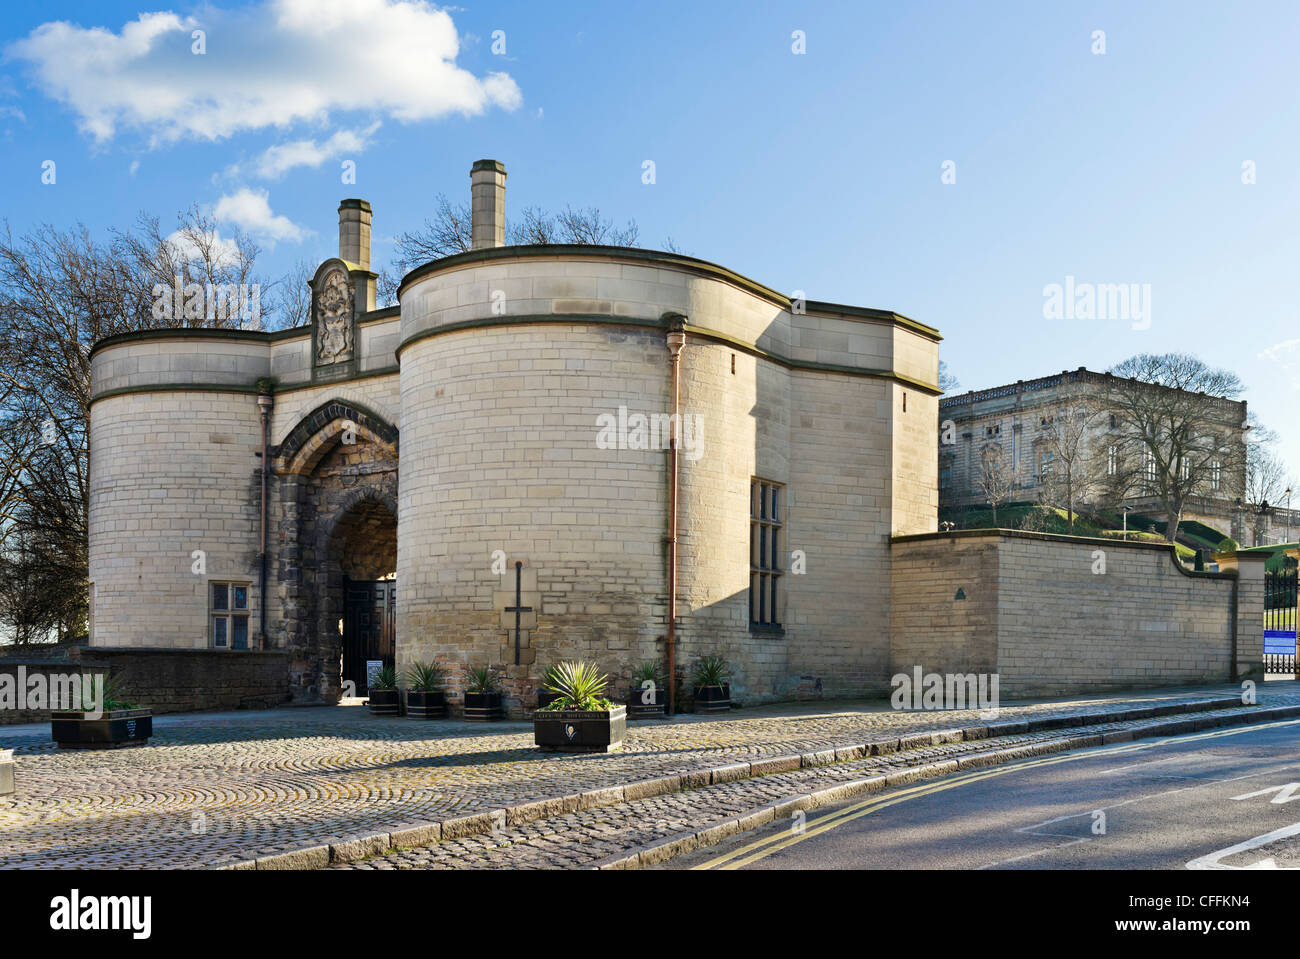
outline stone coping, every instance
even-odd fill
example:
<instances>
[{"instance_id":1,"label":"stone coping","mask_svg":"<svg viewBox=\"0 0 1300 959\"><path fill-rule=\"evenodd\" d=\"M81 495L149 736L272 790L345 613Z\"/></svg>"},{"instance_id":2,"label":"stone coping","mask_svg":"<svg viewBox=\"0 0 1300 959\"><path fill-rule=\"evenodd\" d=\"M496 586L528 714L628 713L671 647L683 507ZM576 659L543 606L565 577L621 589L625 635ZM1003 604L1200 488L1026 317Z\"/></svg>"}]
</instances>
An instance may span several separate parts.
<instances>
[{"instance_id":1,"label":"stone coping","mask_svg":"<svg viewBox=\"0 0 1300 959\"><path fill-rule=\"evenodd\" d=\"M503 259L595 259L631 261L676 269L721 281L757 296L787 311L792 309L793 301L789 296L715 263L686 255L639 248L576 244L539 244L496 247L456 254L426 263L413 269L402 277L398 291L399 300L408 285L436 273ZM892 311L819 301L806 300L804 306L809 313L838 315L886 323L905 328L936 342L943 340L938 329Z\"/></svg>"},{"instance_id":2,"label":"stone coping","mask_svg":"<svg viewBox=\"0 0 1300 959\"><path fill-rule=\"evenodd\" d=\"M940 531L915 534L895 535L890 538L890 545L926 542L940 542L946 540L987 538L992 539L1021 539L1087 546L1099 546L1157 551L1168 555L1177 570L1188 577L1214 579L1236 579L1236 571L1200 571L1187 569L1178 558L1177 551L1173 544L1093 537L999 528Z\"/></svg>"}]
</instances>

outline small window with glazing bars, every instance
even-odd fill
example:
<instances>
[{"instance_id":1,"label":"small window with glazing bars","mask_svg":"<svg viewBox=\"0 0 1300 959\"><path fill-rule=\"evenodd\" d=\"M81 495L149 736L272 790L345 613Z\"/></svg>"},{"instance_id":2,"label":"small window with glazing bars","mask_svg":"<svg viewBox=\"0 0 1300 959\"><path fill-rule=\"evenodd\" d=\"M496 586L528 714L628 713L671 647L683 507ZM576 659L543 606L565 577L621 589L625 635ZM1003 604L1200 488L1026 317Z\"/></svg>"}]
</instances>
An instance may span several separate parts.
<instances>
[{"instance_id":1,"label":"small window with glazing bars","mask_svg":"<svg viewBox=\"0 0 1300 959\"><path fill-rule=\"evenodd\" d=\"M749 603L751 628L780 628L780 583L782 572L780 561L784 508L784 488L778 484L760 479L752 479L751 484L750 567L750 594Z\"/></svg>"}]
</instances>

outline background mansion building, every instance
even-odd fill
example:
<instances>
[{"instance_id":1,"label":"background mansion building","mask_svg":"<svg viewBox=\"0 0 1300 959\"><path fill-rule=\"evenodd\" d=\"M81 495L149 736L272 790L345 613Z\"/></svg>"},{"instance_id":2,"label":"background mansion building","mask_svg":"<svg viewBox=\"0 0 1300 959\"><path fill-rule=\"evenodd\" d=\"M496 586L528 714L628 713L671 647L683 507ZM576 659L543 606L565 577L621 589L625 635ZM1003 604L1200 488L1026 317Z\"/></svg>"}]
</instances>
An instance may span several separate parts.
<instances>
[{"instance_id":1,"label":"background mansion building","mask_svg":"<svg viewBox=\"0 0 1300 959\"><path fill-rule=\"evenodd\" d=\"M478 161L472 170L473 250L423 265L403 277L398 306L378 310L370 261L371 208L355 198L339 205L339 253L313 275L311 325L281 332L169 329L110 336L92 349L90 552L92 649L191 650L230 659L258 653L281 665L285 701L333 703L348 680L364 691L367 663L438 660L449 666L449 700L456 705L467 666L498 666L512 714L531 707L538 678L550 663L582 656L624 681L638 662L664 659L676 576L675 662L687 671L700 654L722 654L732 663L734 700L783 699L812 682L829 697L885 693L891 673L891 537L935 532L937 520L938 331L888 311L818 302L797 309L788 296L715 264L677 254L600 246L504 246L505 169L496 161ZM667 448L673 410L687 426L680 457Z\"/></svg>"},{"instance_id":2,"label":"background mansion building","mask_svg":"<svg viewBox=\"0 0 1300 959\"><path fill-rule=\"evenodd\" d=\"M946 513L964 507L987 507L988 497L982 483L984 451L993 449L1007 469L1011 487L1005 503L1032 502L1060 469L1052 436L1063 410L1084 408L1088 411L1082 448L1087 449L1092 481L1077 505L1097 504L1110 493L1107 482L1123 465L1117 433L1122 427L1107 400L1114 382L1112 375L1080 369L979 391L942 397L939 403L939 420L953 423L952 442L945 442L941 433L938 453L940 506ZM1212 526L1242 543L1248 543L1246 513L1242 503L1245 487L1246 402L1203 396L1207 426L1233 454L1224 456L1225 469L1210 473L1202 488L1189 499L1182 517ZM1137 481L1121 500L1139 515L1164 517L1164 505L1138 472ZM1172 391L1169 387L1150 386L1151 391Z\"/></svg>"}]
</instances>

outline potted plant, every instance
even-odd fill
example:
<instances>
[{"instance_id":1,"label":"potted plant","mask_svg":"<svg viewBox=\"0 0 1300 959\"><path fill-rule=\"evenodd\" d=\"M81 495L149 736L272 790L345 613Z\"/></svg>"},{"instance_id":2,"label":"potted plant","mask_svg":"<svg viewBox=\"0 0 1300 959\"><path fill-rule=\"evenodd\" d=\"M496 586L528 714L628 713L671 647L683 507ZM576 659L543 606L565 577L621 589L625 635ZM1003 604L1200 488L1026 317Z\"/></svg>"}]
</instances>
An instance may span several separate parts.
<instances>
[{"instance_id":1,"label":"potted plant","mask_svg":"<svg viewBox=\"0 0 1300 959\"><path fill-rule=\"evenodd\" d=\"M666 680L660 663L648 661L638 665L632 672L632 684L629 691L628 717L632 719L664 717L667 698Z\"/></svg>"},{"instance_id":2,"label":"potted plant","mask_svg":"<svg viewBox=\"0 0 1300 959\"><path fill-rule=\"evenodd\" d=\"M377 672L368 685L369 707L371 715L380 716L399 716L401 711L400 693L396 671L393 667L385 666Z\"/></svg>"},{"instance_id":3,"label":"potted plant","mask_svg":"<svg viewBox=\"0 0 1300 959\"><path fill-rule=\"evenodd\" d=\"M537 709L545 709L554 701L559 698L559 694L543 688L539 688L537 694Z\"/></svg>"},{"instance_id":4,"label":"potted plant","mask_svg":"<svg viewBox=\"0 0 1300 959\"><path fill-rule=\"evenodd\" d=\"M446 714L446 706L445 695L441 687L444 677L444 669L434 661L430 663L416 663L408 667L406 674L408 688L406 713L408 718L421 719L444 718Z\"/></svg>"},{"instance_id":5,"label":"potted plant","mask_svg":"<svg viewBox=\"0 0 1300 959\"><path fill-rule=\"evenodd\" d=\"M608 679L600 674L593 662L561 662L549 668L542 682L546 688L561 695L545 709L538 710L533 717L536 744L544 751L589 752L611 752L620 749L625 736L627 709L624 705L616 705L604 695L608 685Z\"/></svg>"},{"instance_id":6,"label":"potted plant","mask_svg":"<svg viewBox=\"0 0 1300 959\"><path fill-rule=\"evenodd\" d=\"M52 738L60 748L108 748L120 746L145 744L152 734L152 714L150 709L137 707L123 700L119 682L114 677L105 677L99 703L82 700L83 689L80 683L74 684L77 710L51 712L51 726Z\"/></svg>"},{"instance_id":7,"label":"potted plant","mask_svg":"<svg viewBox=\"0 0 1300 959\"><path fill-rule=\"evenodd\" d=\"M489 666L469 668L467 672L467 685L465 694L464 719L468 721L494 721L501 718L501 695L497 688L497 680Z\"/></svg>"},{"instance_id":8,"label":"potted plant","mask_svg":"<svg viewBox=\"0 0 1300 959\"><path fill-rule=\"evenodd\" d=\"M711 655L701 657L696 664L694 672L694 696L695 712L700 713L722 712L730 710L729 663L720 656Z\"/></svg>"}]
</instances>

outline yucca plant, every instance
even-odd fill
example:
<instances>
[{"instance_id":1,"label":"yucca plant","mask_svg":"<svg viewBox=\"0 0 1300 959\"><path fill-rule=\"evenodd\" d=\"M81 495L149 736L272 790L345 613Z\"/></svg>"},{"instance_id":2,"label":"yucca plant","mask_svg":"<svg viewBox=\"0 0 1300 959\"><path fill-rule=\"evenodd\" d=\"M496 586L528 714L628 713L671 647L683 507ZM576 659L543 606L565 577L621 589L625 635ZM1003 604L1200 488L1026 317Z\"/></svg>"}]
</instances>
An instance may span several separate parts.
<instances>
[{"instance_id":1,"label":"yucca plant","mask_svg":"<svg viewBox=\"0 0 1300 959\"><path fill-rule=\"evenodd\" d=\"M467 671L467 692L474 693L492 693L496 691L496 676L488 666L481 667L470 667Z\"/></svg>"},{"instance_id":2,"label":"yucca plant","mask_svg":"<svg viewBox=\"0 0 1300 959\"><path fill-rule=\"evenodd\" d=\"M651 661L645 661L635 666L632 672L633 684L639 688L647 681L653 682L657 688L665 687L665 671L659 662Z\"/></svg>"},{"instance_id":3,"label":"yucca plant","mask_svg":"<svg viewBox=\"0 0 1300 959\"><path fill-rule=\"evenodd\" d=\"M118 677L106 673L103 680L102 695L102 702L98 704L93 702L94 698L93 691L88 698L85 696L86 690L82 682L73 683L73 701L72 706L75 711L92 712L97 704L103 712L137 708L132 704L120 698L123 692L122 685Z\"/></svg>"},{"instance_id":4,"label":"yucca plant","mask_svg":"<svg viewBox=\"0 0 1300 959\"><path fill-rule=\"evenodd\" d=\"M432 692L438 690L444 681L444 670L442 666L435 662L429 663L416 663L409 666L406 672L406 682L410 689L423 692Z\"/></svg>"},{"instance_id":5,"label":"yucca plant","mask_svg":"<svg viewBox=\"0 0 1300 959\"><path fill-rule=\"evenodd\" d=\"M398 684L398 679L396 671L394 667L385 666L379 670L369 684L370 689L388 690L396 689Z\"/></svg>"},{"instance_id":6,"label":"yucca plant","mask_svg":"<svg viewBox=\"0 0 1300 959\"><path fill-rule=\"evenodd\" d=\"M722 656L708 655L700 658L695 665L694 680L696 686L722 686L726 684L729 678L729 664Z\"/></svg>"},{"instance_id":7,"label":"yucca plant","mask_svg":"<svg viewBox=\"0 0 1300 959\"><path fill-rule=\"evenodd\" d=\"M569 661L556 664L548 669L542 681L544 688L560 694L558 698L544 708L548 710L559 710L602 711L611 709L613 703L603 695L608 685L608 678L600 673L595 663L584 661Z\"/></svg>"}]
</instances>

